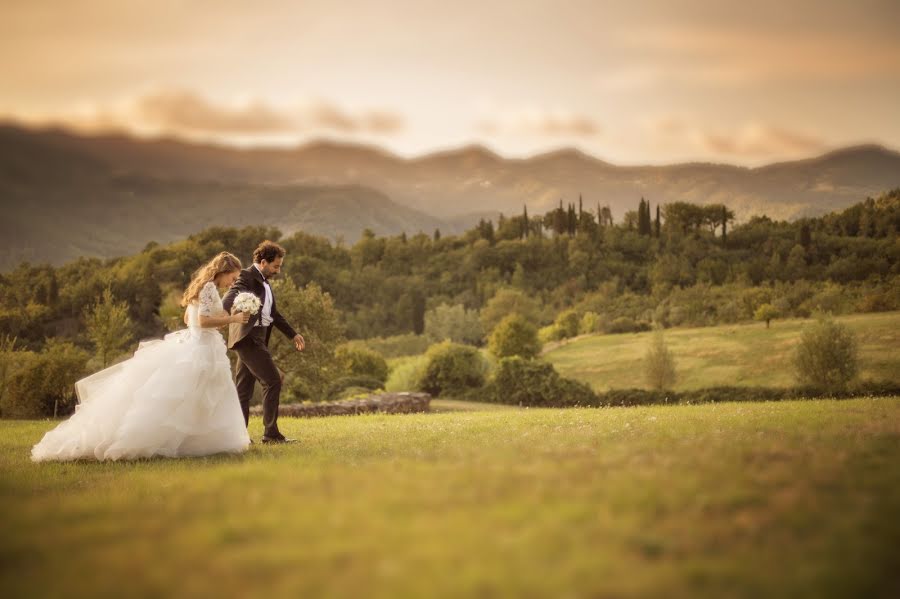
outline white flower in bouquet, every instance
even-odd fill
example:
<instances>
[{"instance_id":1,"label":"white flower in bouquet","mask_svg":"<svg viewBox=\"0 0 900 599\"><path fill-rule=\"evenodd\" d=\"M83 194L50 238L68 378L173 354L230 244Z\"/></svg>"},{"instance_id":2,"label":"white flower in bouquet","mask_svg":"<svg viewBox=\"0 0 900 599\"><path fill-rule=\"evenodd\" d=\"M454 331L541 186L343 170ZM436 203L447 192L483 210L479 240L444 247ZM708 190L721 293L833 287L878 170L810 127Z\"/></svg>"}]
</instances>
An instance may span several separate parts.
<instances>
[{"instance_id":1,"label":"white flower in bouquet","mask_svg":"<svg viewBox=\"0 0 900 599\"><path fill-rule=\"evenodd\" d=\"M252 293L248 292L241 292L236 297L233 304L233 310L240 312L247 312L254 315L258 313L261 307L261 303L258 297Z\"/></svg>"}]
</instances>

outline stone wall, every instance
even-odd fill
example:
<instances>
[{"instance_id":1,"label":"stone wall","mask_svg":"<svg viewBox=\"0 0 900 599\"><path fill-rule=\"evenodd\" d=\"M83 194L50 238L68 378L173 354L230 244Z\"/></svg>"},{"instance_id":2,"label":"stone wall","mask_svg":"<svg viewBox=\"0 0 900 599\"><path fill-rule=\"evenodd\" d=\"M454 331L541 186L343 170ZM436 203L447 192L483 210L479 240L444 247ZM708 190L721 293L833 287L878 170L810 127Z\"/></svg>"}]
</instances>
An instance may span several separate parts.
<instances>
[{"instance_id":1,"label":"stone wall","mask_svg":"<svg viewBox=\"0 0 900 599\"><path fill-rule=\"evenodd\" d=\"M361 398L329 402L282 404L279 409L279 416L296 417L313 417L375 413L389 413L393 414L425 412L429 411L431 397L428 393L414 392L389 393L375 394ZM262 406L252 406L251 415L262 415Z\"/></svg>"}]
</instances>

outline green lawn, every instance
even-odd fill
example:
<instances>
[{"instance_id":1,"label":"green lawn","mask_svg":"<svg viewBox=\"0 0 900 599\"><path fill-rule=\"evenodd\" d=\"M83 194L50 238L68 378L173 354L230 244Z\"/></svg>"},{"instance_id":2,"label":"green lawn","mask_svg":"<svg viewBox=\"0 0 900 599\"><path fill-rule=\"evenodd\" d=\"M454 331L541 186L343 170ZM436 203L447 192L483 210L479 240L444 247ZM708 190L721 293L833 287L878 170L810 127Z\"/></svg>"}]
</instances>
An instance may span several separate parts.
<instances>
[{"instance_id":1,"label":"green lawn","mask_svg":"<svg viewBox=\"0 0 900 599\"><path fill-rule=\"evenodd\" d=\"M794 349L800 338L802 327L815 321L806 319L774 320L768 330L763 323L684 329L672 329L665 332L668 345L675 358L679 377L674 389L683 390L723 385L785 387L795 385L792 361ZM651 333L597 335L582 337L548 351L543 355L563 375L587 382L598 391L620 388L645 387L642 363ZM852 315L836 318L856 333L860 351L861 379L900 381L900 312L885 313Z\"/></svg>"},{"instance_id":2,"label":"green lawn","mask_svg":"<svg viewBox=\"0 0 900 599\"><path fill-rule=\"evenodd\" d=\"M897 596L900 552L900 398L854 400L598 409L481 411L476 404L457 405L474 411L398 416L377 415L282 421L282 430L303 442L281 447L255 445L246 456L116 463L31 464L27 452L53 422L0 421L0 585L4 597L244 596L289 597L640 597L852 597ZM258 418L250 424L254 438L261 434Z\"/></svg>"}]
</instances>

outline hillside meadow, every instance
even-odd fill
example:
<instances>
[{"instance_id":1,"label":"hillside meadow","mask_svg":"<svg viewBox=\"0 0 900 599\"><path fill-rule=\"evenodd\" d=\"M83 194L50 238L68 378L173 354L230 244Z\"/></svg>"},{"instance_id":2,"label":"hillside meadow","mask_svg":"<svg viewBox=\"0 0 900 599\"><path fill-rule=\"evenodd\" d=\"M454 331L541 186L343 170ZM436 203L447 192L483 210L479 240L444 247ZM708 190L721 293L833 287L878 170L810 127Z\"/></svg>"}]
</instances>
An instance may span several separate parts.
<instances>
[{"instance_id":1,"label":"hillside meadow","mask_svg":"<svg viewBox=\"0 0 900 599\"><path fill-rule=\"evenodd\" d=\"M308 596L433 597L640 597L858 597L897 596L900 557L900 398L597 409L482 409L442 399L443 412L403 416L374 415L303 420L283 419L282 429L301 443L278 447L256 445L244 456L106 463L31 464L28 450L54 423L50 421L0 421L0 587L8 597ZM254 418L250 432L258 439L262 423Z\"/></svg>"},{"instance_id":2,"label":"hillside meadow","mask_svg":"<svg viewBox=\"0 0 900 599\"><path fill-rule=\"evenodd\" d=\"M746 386L789 387L796 384L793 363L793 355L804 326L814 323L813 319L773 320L769 329L761 322L698 328L673 328L665 331L665 339L676 361L678 376L675 390L685 390L719 386ZM584 336L559 344L546 346L543 356L563 375L589 383L597 392L613 389L645 387L643 363L652 332ZM846 325L856 336L859 345L860 379L900 382L900 311L841 316L834 319Z\"/></svg>"}]
</instances>

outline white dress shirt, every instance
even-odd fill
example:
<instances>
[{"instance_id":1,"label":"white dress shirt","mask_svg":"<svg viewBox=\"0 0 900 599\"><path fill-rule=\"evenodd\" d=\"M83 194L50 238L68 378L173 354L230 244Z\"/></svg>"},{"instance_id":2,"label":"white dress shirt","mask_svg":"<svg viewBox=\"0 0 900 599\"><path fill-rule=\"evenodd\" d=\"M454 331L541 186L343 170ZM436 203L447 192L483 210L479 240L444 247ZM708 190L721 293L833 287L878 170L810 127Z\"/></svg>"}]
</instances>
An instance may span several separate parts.
<instances>
[{"instance_id":1,"label":"white dress shirt","mask_svg":"<svg viewBox=\"0 0 900 599\"><path fill-rule=\"evenodd\" d=\"M261 321L255 326L261 326L266 327L271 325L273 320L271 316L271 311L273 303L273 295L269 284L261 270L258 264L254 263L254 267L258 270L263 277L264 281L265 297L261 311Z\"/></svg>"}]
</instances>

